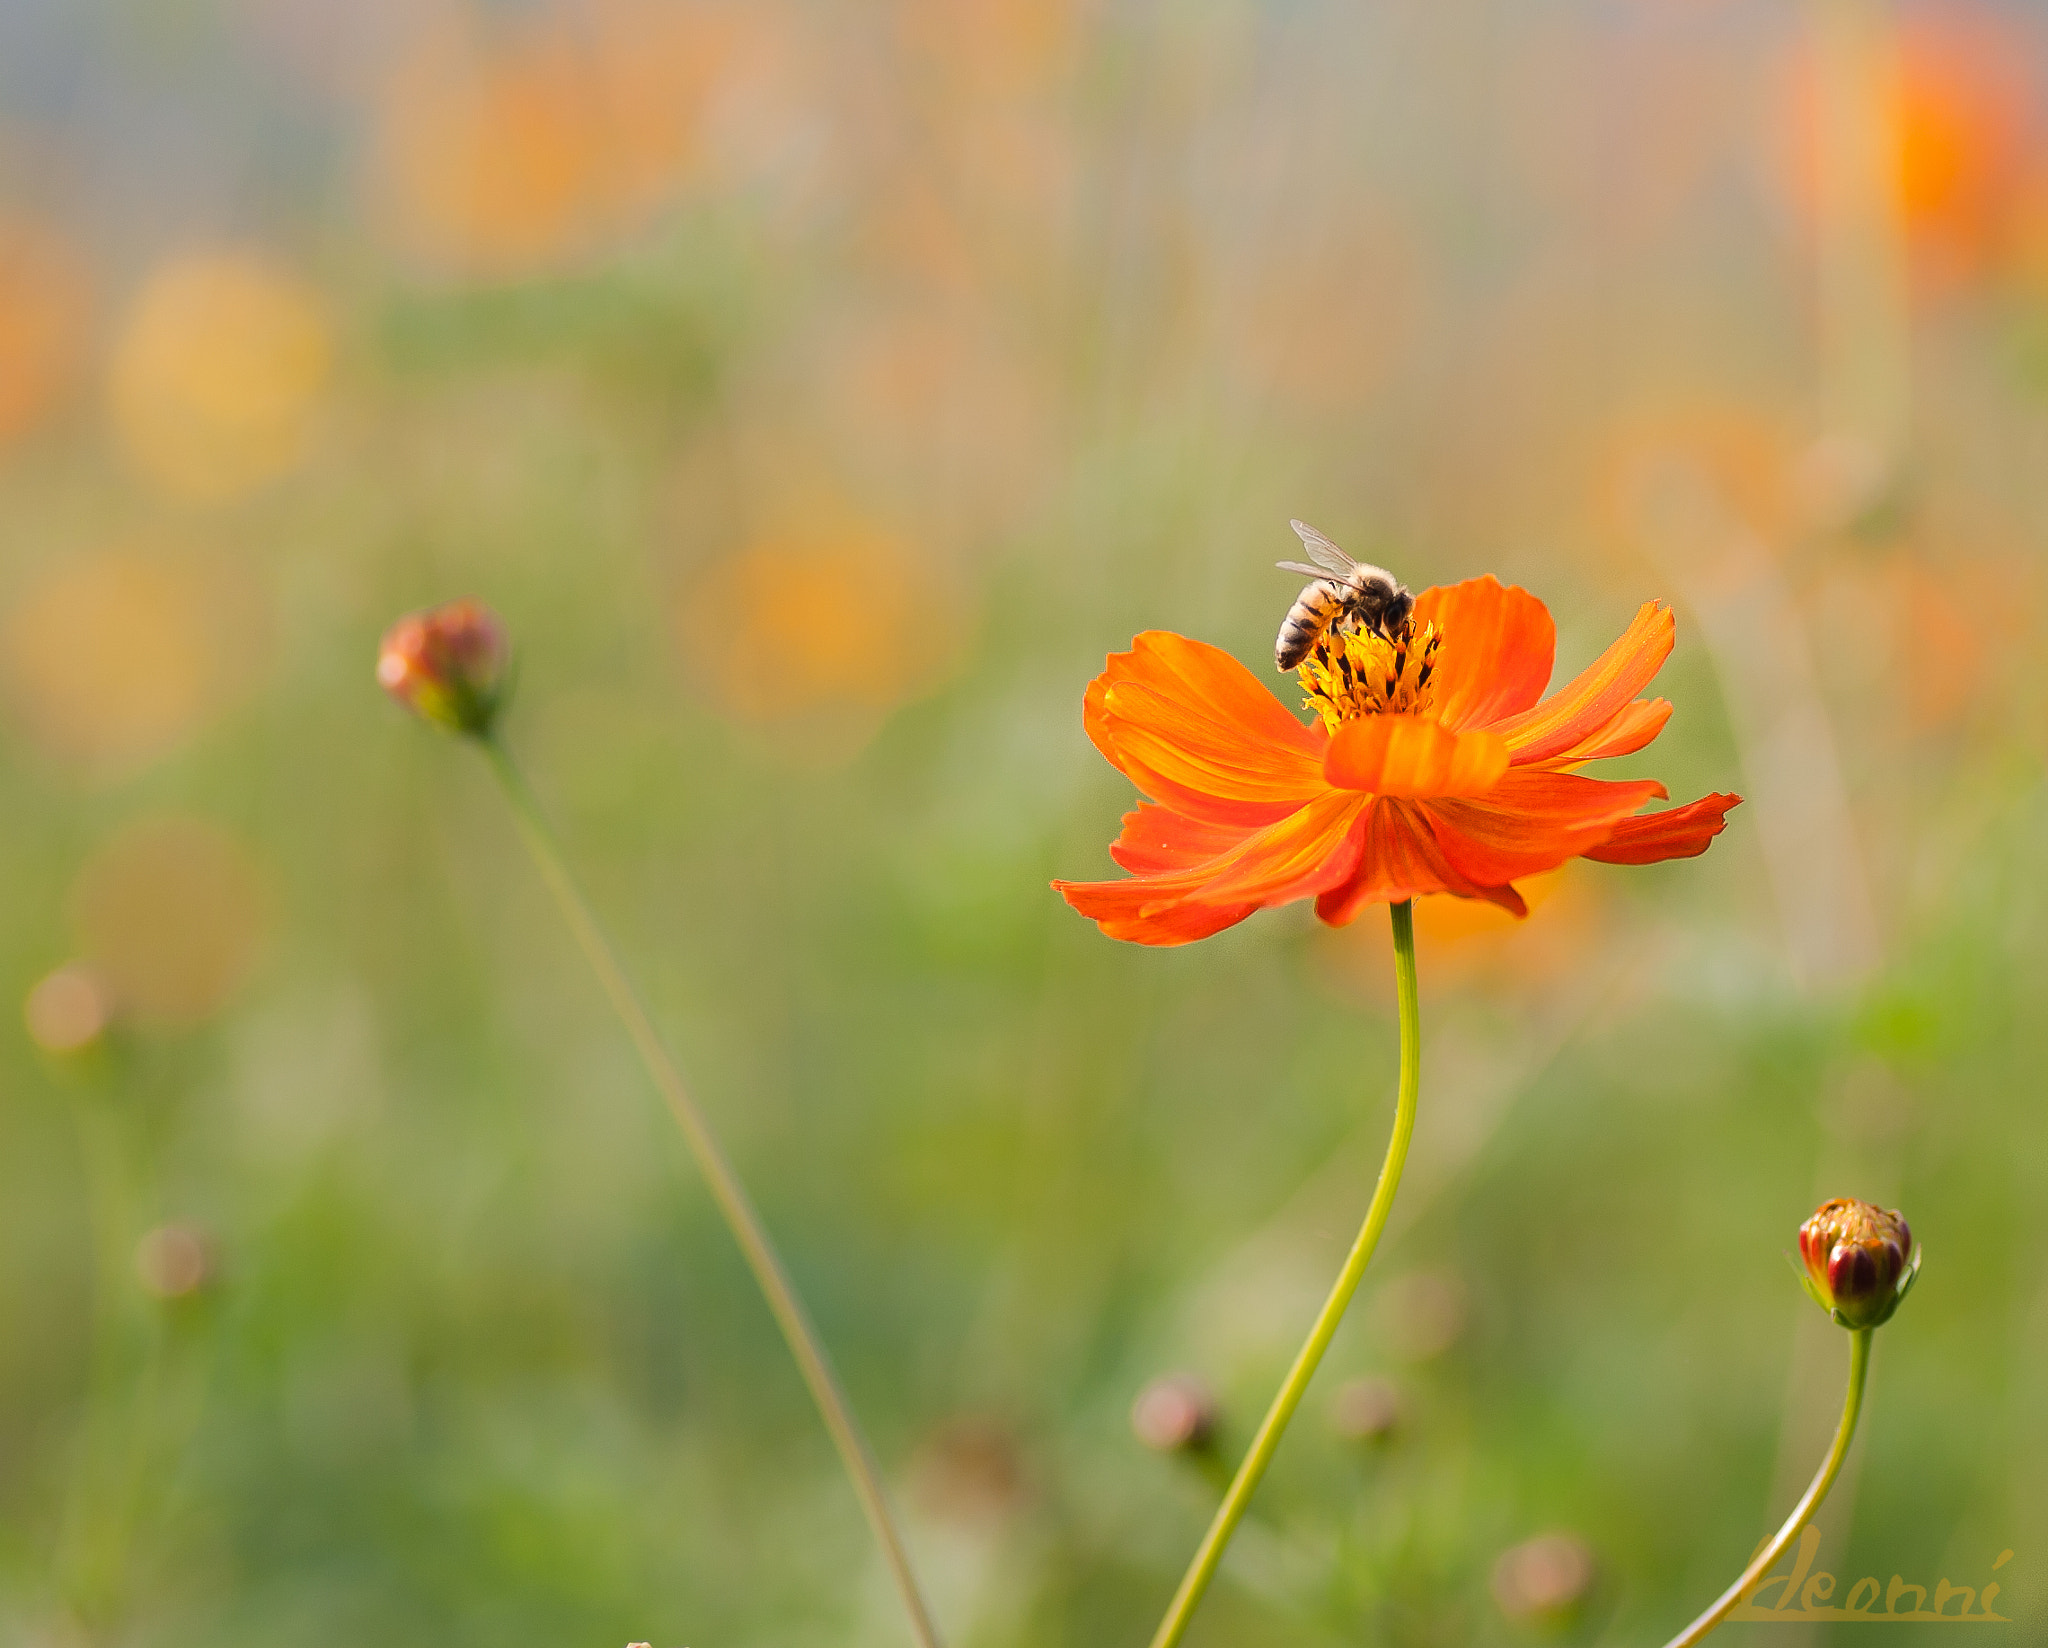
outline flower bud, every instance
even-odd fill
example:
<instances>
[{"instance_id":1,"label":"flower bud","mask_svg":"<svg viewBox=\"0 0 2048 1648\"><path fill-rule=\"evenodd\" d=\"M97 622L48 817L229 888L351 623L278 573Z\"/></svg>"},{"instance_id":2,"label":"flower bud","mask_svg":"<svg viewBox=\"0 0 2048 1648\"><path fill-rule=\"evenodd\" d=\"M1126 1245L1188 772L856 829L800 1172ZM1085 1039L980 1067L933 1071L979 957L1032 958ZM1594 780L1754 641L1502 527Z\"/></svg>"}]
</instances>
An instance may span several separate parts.
<instances>
[{"instance_id":1,"label":"flower bud","mask_svg":"<svg viewBox=\"0 0 2048 1648\"><path fill-rule=\"evenodd\" d=\"M1800 1227L1799 1240L1807 1292L1843 1327L1860 1330L1876 1327L1888 1320L1917 1277L1920 1257L1906 1220L1896 1210L1888 1212L1855 1198L1836 1198L1825 1203Z\"/></svg>"},{"instance_id":2,"label":"flower bud","mask_svg":"<svg viewBox=\"0 0 2048 1648\"><path fill-rule=\"evenodd\" d=\"M377 680L393 698L424 718L452 731L476 737L487 736L507 693L508 641L501 621L479 602L463 599L401 619L384 635L377 664Z\"/></svg>"},{"instance_id":3,"label":"flower bud","mask_svg":"<svg viewBox=\"0 0 2048 1648\"><path fill-rule=\"evenodd\" d=\"M158 1299L172 1301L193 1296L212 1279L216 1267L211 1244L203 1233L191 1226L176 1223L159 1226L146 1233L138 1244L135 1255L137 1274L145 1290Z\"/></svg>"},{"instance_id":4,"label":"flower bud","mask_svg":"<svg viewBox=\"0 0 2048 1648\"><path fill-rule=\"evenodd\" d=\"M1170 1374L1153 1379L1140 1391L1131 1411L1132 1430L1142 1444L1157 1451L1200 1453L1212 1443L1218 1418L1216 1402L1204 1383L1190 1374Z\"/></svg>"},{"instance_id":5,"label":"flower bud","mask_svg":"<svg viewBox=\"0 0 2048 1648\"><path fill-rule=\"evenodd\" d=\"M1491 1572L1491 1589L1504 1615L1519 1623L1553 1627L1567 1624L1581 1608L1599 1575L1593 1549L1576 1534L1559 1530L1530 1539L1503 1552Z\"/></svg>"}]
</instances>

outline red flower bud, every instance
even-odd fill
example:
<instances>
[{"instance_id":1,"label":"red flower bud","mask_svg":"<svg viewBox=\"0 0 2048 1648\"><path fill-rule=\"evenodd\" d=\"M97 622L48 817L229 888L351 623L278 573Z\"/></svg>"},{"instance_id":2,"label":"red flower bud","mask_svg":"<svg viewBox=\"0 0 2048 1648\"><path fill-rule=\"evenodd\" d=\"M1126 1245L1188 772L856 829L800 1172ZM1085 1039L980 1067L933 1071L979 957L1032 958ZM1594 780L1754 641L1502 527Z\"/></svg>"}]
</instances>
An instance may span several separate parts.
<instances>
[{"instance_id":1,"label":"red flower bud","mask_svg":"<svg viewBox=\"0 0 2048 1648\"><path fill-rule=\"evenodd\" d=\"M1888 1320L1917 1277L1920 1256L1904 1216L1853 1198L1836 1198L1825 1203L1800 1227L1799 1240L1808 1293L1842 1326L1853 1329L1874 1328Z\"/></svg>"},{"instance_id":2,"label":"red flower bud","mask_svg":"<svg viewBox=\"0 0 2048 1648\"><path fill-rule=\"evenodd\" d=\"M402 619L387 632L381 644L377 667L377 680L393 698L422 717L453 731L479 737L488 735L506 695L509 646L502 622L482 604L466 598Z\"/></svg>"}]
</instances>

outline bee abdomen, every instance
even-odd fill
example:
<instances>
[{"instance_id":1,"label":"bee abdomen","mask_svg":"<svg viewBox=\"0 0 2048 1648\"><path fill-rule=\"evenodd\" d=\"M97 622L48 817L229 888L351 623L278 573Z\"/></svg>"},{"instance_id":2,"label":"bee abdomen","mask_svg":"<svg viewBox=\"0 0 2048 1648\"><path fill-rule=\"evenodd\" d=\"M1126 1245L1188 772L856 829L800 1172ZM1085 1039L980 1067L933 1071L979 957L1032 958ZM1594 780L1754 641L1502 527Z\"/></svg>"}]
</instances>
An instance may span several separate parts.
<instances>
[{"instance_id":1,"label":"bee abdomen","mask_svg":"<svg viewBox=\"0 0 2048 1648\"><path fill-rule=\"evenodd\" d=\"M1307 586L1289 610L1276 639L1276 666L1283 672L1292 670L1302 662L1345 603L1344 594L1326 581Z\"/></svg>"}]
</instances>

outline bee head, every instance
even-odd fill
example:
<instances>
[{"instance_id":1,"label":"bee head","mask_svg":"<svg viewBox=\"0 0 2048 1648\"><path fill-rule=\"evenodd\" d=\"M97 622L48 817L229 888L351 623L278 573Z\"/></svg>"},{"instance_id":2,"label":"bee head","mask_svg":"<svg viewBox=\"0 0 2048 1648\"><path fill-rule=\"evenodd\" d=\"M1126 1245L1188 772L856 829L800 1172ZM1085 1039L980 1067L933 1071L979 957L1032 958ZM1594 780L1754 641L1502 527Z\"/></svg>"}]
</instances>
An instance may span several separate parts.
<instances>
[{"instance_id":1,"label":"bee head","mask_svg":"<svg viewBox=\"0 0 2048 1648\"><path fill-rule=\"evenodd\" d=\"M1415 596L1403 586L1396 584L1384 606L1384 621L1389 632L1397 632L1409 623L1415 604Z\"/></svg>"},{"instance_id":2,"label":"bee head","mask_svg":"<svg viewBox=\"0 0 2048 1648\"><path fill-rule=\"evenodd\" d=\"M1389 639L1397 637L1408 622L1415 604L1414 596L1388 572L1375 568L1370 576L1363 581L1358 600L1359 618L1365 625Z\"/></svg>"}]
</instances>

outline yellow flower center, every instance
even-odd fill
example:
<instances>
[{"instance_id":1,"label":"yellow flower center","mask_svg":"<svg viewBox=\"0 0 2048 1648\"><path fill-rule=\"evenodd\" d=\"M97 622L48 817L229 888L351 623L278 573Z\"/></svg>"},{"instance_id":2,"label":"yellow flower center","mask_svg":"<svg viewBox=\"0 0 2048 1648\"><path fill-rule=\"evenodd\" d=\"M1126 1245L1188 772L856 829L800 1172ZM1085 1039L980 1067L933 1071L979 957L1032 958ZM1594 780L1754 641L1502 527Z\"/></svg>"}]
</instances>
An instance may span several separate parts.
<instances>
[{"instance_id":1,"label":"yellow flower center","mask_svg":"<svg viewBox=\"0 0 2048 1648\"><path fill-rule=\"evenodd\" d=\"M1442 637L1432 622L1418 629L1411 618L1392 642L1369 630L1325 631L1296 672L1307 695L1304 706L1318 713L1329 731L1348 719L1379 713L1415 713L1427 709L1432 699L1436 657Z\"/></svg>"}]
</instances>

